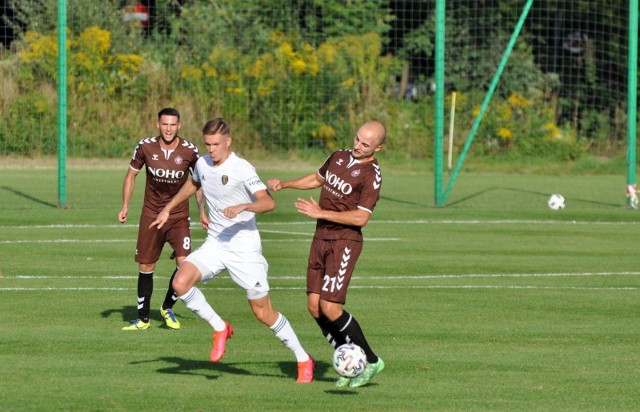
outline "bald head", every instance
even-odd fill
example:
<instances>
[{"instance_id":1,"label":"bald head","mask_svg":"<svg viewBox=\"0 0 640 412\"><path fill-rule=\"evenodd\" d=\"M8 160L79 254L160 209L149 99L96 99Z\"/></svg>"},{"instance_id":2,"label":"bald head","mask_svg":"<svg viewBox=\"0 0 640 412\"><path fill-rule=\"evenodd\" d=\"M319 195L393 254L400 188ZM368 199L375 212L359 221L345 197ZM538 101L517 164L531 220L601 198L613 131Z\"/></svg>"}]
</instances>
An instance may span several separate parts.
<instances>
[{"instance_id":1,"label":"bald head","mask_svg":"<svg viewBox=\"0 0 640 412\"><path fill-rule=\"evenodd\" d=\"M375 146L378 146L384 144L386 137L386 129L384 125L380 121L376 120L369 120L362 125L357 133L362 136L367 136L370 138L374 139Z\"/></svg>"},{"instance_id":2,"label":"bald head","mask_svg":"<svg viewBox=\"0 0 640 412\"><path fill-rule=\"evenodd\" d=\"M352 152L353 157L361 161L369 161L373 159L376 153L381 149L386 137L386 129L382 123L376 120L371 120L364 123L359 129L354 139L354 144Z\"/></svg>"}]
</instances>

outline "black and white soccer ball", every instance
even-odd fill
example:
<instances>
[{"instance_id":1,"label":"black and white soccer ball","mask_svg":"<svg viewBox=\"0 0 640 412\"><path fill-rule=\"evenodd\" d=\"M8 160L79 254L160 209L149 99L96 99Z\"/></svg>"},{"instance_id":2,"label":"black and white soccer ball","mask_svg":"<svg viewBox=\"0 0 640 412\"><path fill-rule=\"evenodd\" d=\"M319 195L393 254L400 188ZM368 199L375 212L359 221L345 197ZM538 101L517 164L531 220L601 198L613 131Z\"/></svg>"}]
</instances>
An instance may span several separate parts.
<instances>
[{"instance_id":1,"label":"black and white soccer ball","mask_svg":"<svg viewBox=\"0 0 640 412\"><path fill-rule=\"evenodd\" d=\"M347 343L338 347L333 354L333 366L336 372L341 376L349 378L354 378L361 374L367 366L367 361L365 351L359 346L352 343Z\"/></svg>"},{"instance_id":2,"label":"black and white soccer ball","mask_svg":"<svg viewBox=\"0 0 640 412\"><path fill-rule=\"evenodd\" d=\"M564 208L565 206L565 200L563 196L559 194L552 194L549 198L547 202L548 207L553 210L559 210Z\"/></svg>"}]
</instances>

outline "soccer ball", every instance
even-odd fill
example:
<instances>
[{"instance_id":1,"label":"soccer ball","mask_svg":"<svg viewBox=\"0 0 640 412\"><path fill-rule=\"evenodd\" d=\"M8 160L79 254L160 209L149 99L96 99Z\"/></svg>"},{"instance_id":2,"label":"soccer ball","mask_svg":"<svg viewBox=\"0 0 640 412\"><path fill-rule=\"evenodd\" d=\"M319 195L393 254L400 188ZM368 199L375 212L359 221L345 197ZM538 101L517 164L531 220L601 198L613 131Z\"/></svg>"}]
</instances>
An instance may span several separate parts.
<instances>
[{"instance_id":1,"label":"soccer ball","mask_svg":"<svg viewBox=\"0 0 640 412\"><path fill-rule=\"evenodd\" d=\"M338 347L335 351L333 357L333 366L336 372L341 376L349 378L354 378L363 372L367 365L366 355L362 348L352 343L347 343Z\"/></svg>"},{"instance_id":2,"label":"soccer ball","mask_svg":"<svg viewBox=\"0 0 640 412\"><path fill-rule=\"evenodd\" d=\"M552 194L549 198L547 202L548 207L553 210L557 210L562 209L565 207L565 200L563 196L559 194Z\"/></svg>"}]
</instances>

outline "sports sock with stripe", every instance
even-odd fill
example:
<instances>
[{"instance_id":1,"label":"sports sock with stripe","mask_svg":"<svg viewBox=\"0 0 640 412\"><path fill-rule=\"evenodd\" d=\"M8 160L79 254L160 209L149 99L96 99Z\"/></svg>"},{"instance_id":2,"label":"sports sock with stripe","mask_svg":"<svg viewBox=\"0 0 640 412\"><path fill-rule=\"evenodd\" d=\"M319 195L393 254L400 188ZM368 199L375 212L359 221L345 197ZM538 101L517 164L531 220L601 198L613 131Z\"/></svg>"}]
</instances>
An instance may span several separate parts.
<instances>
[{"instance_id":1,"label":"sports sock with stripe","mask_svg":"<svg viewBox=\"0 0 640 412\"><path fill-rule=\"evenodd\" d=\"M150 310L150 303L153 290L153 272L144 272L140 271L139 273L137 286L138 302L137 307L139 319L145 322L149 322Z\"/></svg>"},{"instance_id":2,"label":"sports sock with stripe","mask_svg":"<svg viewBox=\"0 0 640 412\"><path fill-rule=\"evenodd\" d=\"M218 315L207 301L202 292L196 287L192 287L186 294L180 297L180 298L190 310L209 323L215 331L223 331L226 326L222 318Z\"/></svg>"},{"instance_id":3,"label":"sports sock with stripe","mask_svg":"<svg viewBox=\"0 0 640 412\"><path fill-rule=\"evenodd\" d=\"M309 358L308 354L303 348L288 319L280 313L276 322L270 328L278 339L288 348L294 353L298 362L306 362Z\"/></svg>"},{"instance_id":4,"label":"sports sock with stripe","mask_svg":"<svg viewBox=\"0 0 640 412\"><path fill-rule=\"evenodd\" d=\"M325 315L321 314L319 318L314 318L316 322L320 328L324 336L328 342L332 345L334 349L343 344L347 342L346 341L343 335L339 330L335 324L328 319Z\"/></svg>"},{"instance_id":5,"label":"sports sock with stripe","mask_svg":"<svg viewBox=\"0 0 640 412\"><path fill-rule=\"evenodd\" d=\"M361 347L367 355L367 361L370 363L377 363L378 358L369 345L359 324L356 319L352 315L345 311L344 310L342 315L336 319L333 323L342 334L347 342L352 342Z\"/></svg>"},{"instance_id":6,"label":"sports sock with stripe","mask_svg":"<svg viewBox=\"0 0 640 412\"><path fill-rule=\"evenodd\" d=\"M177 266L170 278L168 288L162 307L165 310L173 307L178 298L178 297L173 288L172 283L174 279L178 269L178 267Z\"/></svg>"}]
</instances>

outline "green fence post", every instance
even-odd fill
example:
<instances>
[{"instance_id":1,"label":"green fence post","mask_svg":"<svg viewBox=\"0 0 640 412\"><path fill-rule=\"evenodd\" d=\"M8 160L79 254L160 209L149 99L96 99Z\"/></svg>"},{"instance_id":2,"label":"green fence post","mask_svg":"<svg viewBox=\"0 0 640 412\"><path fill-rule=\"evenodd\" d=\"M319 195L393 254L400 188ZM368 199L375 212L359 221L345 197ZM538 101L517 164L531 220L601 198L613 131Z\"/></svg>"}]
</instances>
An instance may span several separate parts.
<instances>
[{"instance_id":1,"label":"green fence post","mask_svg":"<svg viewBox=\"0 0 640 412\"><path fill-rule=\"evenodd\" d=\"M634 207L632 200L635 196L636 184L635 180L636 170L636 132L637 110L637 82L638 50L638 0L629 0L629 6L628 71L627 88L628 86L627 105L627 188L627 201L630 206Z\"/></svg>"},{"instance_id":2,"label":"green fence post","mask_svg":"<svg viewBox=\"0 0 640 412\"><path fill-rule=\"evenodd\" d=\"M491 84L486 94L478 115L475 120L469 135L454 169L444 193L442 201L446 202L454 182L461 168L471 144L495 90L502 73L521 30L528 14L533 4L533 0L528 0L523 9L516 26L494 76Z\"/></svg>"},{"instance_id":3,"label":"green fence post","mask_svg":"<svg viewBox=\"0 0 640 412\"><path fill-rule=\"evenodd\" d=\"M435 81L436 85L435 98L435 111L434 164L434 188L435 206L440 207L445 206L442 197L443 163L444 114L444 75L445 53L445 0L438 0L436 4L436 35L435 58Z\"/></svg>"},{"instance_id":4,"label":"green fence post","mask_svg":"<svg viewBox=\"0 0 640 412\"><path fill-rule=\"evenodd\" d=\"M63 208L67 208L66 177L67 125L67 53L66 47L67 23L67 0L58 0L58 207Z\"/></svg>"}]
</instances>

